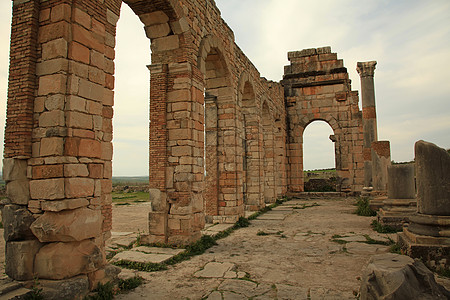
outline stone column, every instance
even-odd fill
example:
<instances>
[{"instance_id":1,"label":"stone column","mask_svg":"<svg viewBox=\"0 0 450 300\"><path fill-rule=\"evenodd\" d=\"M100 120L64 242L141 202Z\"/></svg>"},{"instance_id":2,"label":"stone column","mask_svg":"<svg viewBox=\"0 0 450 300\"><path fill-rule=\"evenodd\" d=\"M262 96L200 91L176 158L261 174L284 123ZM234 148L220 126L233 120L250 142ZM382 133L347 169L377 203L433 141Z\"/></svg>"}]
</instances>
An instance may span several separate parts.
<instances>
[{"instance_id":1,"label":"stone column","mask_svg":"<svg viewBox=\"0 0 450 300\"><path fill-rule=\"evenodd\" d=\"M402 229L404 223L409 223L409 217L417 211L417 203L415 197L414 164L405 164L403 165L396 165L388 166L387 173L388 176L387 193L388 198L383 201L383 206L378 213L378 221L383 225L387 225L399 230Z\"/></svg>"},{"instance_id":2,"label":"stone column","mask_svg":"<svg viewBox=\"0 0 450 300\"><path fill-rule=\"evenodd\" d=\"M386 195L387 191L387 183L388 179L387 170L391 163L390 149L390 145L389 141L375 141L377 142L372 142L371 146L372 168L372 181L373 191L378 195Z\"/></svg>"},{"instance_id":3,"label":"stone column","mask_svg":"<svg viewBox=\"0 0 450 300\"><path fill-rule=\"evenodd\" d=\"M415 152L417 187L417 203L418 213L410 217L410 224L408 228L404 228L403 233L399 234L399 241L406 253L410 256L416 258L423 258L429 267L436 269L442 268L447 269L450 267L450 155L443 149L433 144L422 141L418 141L415 145Z\"/></svg>"},{"instance_id":4,"label":"stone column","mask_svg":"<svg viewBox=\"0 0 450 300\"><path fill-rule=\"evenodd\" d=\"M377 133L376 110L375 104L374 75L375 67L377 63L376 61L372 61L368 62L357 62L357 70L360 76L361 80L362 105L363 121L363 132L364 136L363 143L364 167L365 173L364 182L364 186L368 187L372 186L372 179L371 146L372 142L377 141Z\"/></svg>"}]
</instances>

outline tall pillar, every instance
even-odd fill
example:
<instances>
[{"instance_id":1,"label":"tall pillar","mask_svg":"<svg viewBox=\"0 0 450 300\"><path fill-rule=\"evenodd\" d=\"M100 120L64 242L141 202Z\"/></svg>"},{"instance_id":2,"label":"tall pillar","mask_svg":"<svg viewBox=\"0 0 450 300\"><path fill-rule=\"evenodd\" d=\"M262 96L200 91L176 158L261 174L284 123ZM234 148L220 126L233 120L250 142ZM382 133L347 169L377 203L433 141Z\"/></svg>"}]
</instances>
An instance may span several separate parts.
<instances>
[{"instance_id":1,"label":"tall pillar","mask_svg":"<svg viewBox=\"0 0 450 300\"><path fill-rule=\"evenodd\" d=\"M357 62L357 70L360 76L361 80L362 105L363 121L363 132L364 136L363 143L364 169L364 186L368 187L372 186L372 170L371 147L372 142L377 141L377 131L376 112L375 101L374 76L375 67L377 63L376 61L372 61L368 62Z\"/></svg>"},{"instance_id":2,"label":"tall pillar","mask_svg":"<svg viewBox=\"0 0 450 300\"><path fill-rule=\"evenodd\" d=\"M406 254L414 258L422 258L429 267L433 269L448 269L450 266L450 155L443 149L433 144L422 141L418 141L415 145L415 153L417 188L417 213L410 217L410 222L409 227L403 229L403 233L399 234L399 241Z\"/></svg>"}]
</instances>

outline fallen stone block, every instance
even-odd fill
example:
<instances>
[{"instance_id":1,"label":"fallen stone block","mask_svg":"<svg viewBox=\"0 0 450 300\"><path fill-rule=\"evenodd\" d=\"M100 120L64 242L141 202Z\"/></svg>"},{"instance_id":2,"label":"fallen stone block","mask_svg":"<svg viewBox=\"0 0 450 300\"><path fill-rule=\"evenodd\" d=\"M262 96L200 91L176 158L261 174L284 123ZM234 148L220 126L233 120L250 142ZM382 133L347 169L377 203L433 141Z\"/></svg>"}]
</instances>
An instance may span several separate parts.
<instances>
[{"instance_id":1,"label":"fallen stone block","mask_svg":"<svg viewBox=\"0 0 450 300\"><path fill-rule=\"evenodd\" d=\"M414 260L407 256L389 253L385 254L376 255L371 258L368 265L363 273L360 290L361 296L360 300L385 299L422 299L448 299L450 292L437 283L434 278L434 274L419 260Z\"/></svg>"}]
</instances>

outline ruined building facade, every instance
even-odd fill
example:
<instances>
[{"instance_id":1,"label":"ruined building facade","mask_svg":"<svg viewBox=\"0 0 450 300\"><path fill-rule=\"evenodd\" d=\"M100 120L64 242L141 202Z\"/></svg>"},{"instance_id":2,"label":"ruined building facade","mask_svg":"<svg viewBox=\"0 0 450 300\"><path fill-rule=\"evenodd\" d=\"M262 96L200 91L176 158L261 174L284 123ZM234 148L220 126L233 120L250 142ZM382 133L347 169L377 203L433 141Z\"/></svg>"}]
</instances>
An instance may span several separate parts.
<instances>
[{"instance_id":1,"label":"ruined building facade","mask_svg":"<svg viewBox=\"0 0 450 300\"><path fill-rule=\"evenodd\" d=\"M279 83L266 80L234 42L233 32L222 19L214 1L177 0L92 0L13 0L10 70L4 157L4 178L7 183L8 203L5 207L5 227L7 275L16 279L66 279L83 274L92 286L105 277L105 240L109 239L112 219L111 179L112 175L115 33L121 5L129 5L142 22L147 36L151 41L152 60L150 66L150 194L153 209L149 214L149 241L184 245L198 239L205 222L234 222L247 211L255 211L289 192L303 191L303 131L311 121L323 120L332 127L340 192L358 192L372 179L367 169L371 162L371 143L376 141L376 120L373 93L374 62L358 65L363 83L363 112L358 109L358 92L352 91L347 71L343 63L329 47L290 52L283 80ZM64 257L73 256L69 269Z\"/></svg>"}]
</instances>

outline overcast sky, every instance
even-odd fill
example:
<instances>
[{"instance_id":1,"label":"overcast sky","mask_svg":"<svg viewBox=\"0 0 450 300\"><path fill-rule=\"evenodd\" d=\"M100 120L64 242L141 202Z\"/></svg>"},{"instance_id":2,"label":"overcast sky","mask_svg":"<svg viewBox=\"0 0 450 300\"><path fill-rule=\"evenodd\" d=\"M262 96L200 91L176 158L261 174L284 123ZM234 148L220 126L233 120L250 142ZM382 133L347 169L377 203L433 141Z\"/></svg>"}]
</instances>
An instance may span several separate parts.
<instances>
[{"instance_id":1,"label":"overcast sky","mask_svg":"<svg viewBox=\"0 0 450 300\"><path fill-rule=\"evenodd\" d=\"M378 124L378 139L391 141L391 158L396 161L408 161L413 159L414 142L421 139L435 143L444 148L450 148L450 1L446 0L322 0L310 1L288 0L217 0L216 4L222 12L222 16L235 33L236 42L265 78L279 82L282 78L284 65L288 65L287 52L309 48L328 46L342 59L349 72L353 90L360 90L359 76L355 70L357 61L377 60L378 64L375 73L375 81ZM114 175L148 175L148 114L149 74L146 65L150 63L149 41L145 37L142 25L125 4L118 25L117 41L114 134ZM333 132L325 122L314 122L306 128L305 145L305 169L334 167L334 151L328 137ZM0 122L5 122L11 1L0 1ZM3 126L0 127L0 137L3 141Z\"/></svg>"}]
</instances>

